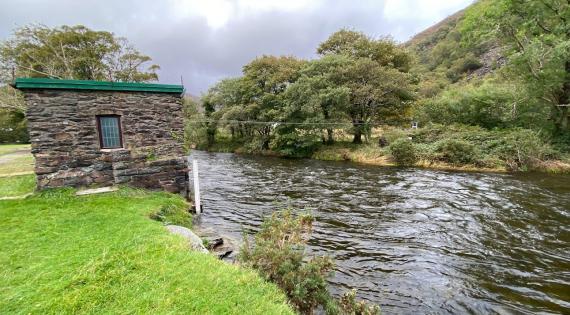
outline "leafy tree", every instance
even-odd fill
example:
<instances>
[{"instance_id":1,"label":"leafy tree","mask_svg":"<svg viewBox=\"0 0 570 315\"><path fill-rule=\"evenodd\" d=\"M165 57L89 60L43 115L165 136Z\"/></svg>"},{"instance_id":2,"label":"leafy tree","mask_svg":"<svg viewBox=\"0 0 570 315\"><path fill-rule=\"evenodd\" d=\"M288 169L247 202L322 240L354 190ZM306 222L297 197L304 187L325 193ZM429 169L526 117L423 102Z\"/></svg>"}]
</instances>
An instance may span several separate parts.
<instances>
[{"instance_id":1,"label":"leafy tree","mask_svg":"<svg viewBox=\"0 0 570 315\"><path fill-rule=\"evenodd\" d=\"M394 41L389 38L382 38L377 40L369 37L363 33L345 29L341 29L333 34L317 48L317 53L324 56L333 54L336 55L344 55L355 59L364 58L370 59L378 63L382 66L389 66L397 69L403 72L408 72L412 64L412 60L411 56L408 52L396 45Z\"/></svg>"},{"instance_id":2,"label":"leafy tree","mask_svg":"<svg viewBox=\"0 0 570 315\"><path fill-rule=\"evenodd\" d=\"M15 30L12 39L3 42L0 46L0 64L4 81L11 79L12 70L17 77L52 77L66 79L124 81L144 82L158 79L156 71L160 68L156 65L144 66L152 59L138 52L125 38L116 37L113 33L102 31L95 31L81 25L51 28L41 25L28 25Z\"/></svg>"},{"instance_id":3,"label":"leafy tree","mask_svg":"<svg viewBox=\"0 0 570 315\"><path fill-rule=\"evenodd\" d=\"M0 143L25 143L29 142L29 136L27 130L27 122L23 113L19 111L13 111L0 108Z\"/></svg>"},{"instance_id":4,"label":"leafy tree","mask_svg":"<svg viewBox=\"0 0 570 315\"><path fill-rule=\"evenodd\" d=\"M306 62L286 55L281 57L269 56L261 56L243 67L243 76L239 78L224 80L209 90L204 99L204 106L210 106L217 111L215 119L221 120L228 126L232 132L259 142L259 149L266 150L270 148L270 144L275 126L267 122L280 121L285 118L283 113L286 103L284 93L290 85L294 83L300 76L299 72ZM241 123L246 120L249 123Z\"/></svg>"},{"instance_id":5,"label":"leafy tree","mask_svg":"<svg viewBox=\"0 0 570 315\"><path fill-rule=\"evenodd\" d=\"M438 96L420 101L414 114L421 124L429 122L451 125L457 123L468 125L480 126L488 129L499 128L520 127L531 128L546 125L546 121L544 107L536 106L530 99L525 90L514 85L496 80L487 80L482 83L465 84L449 89Z\"/></svg>"},{"instance_id":6,"label":"leafy tree","mask_svg":"<svg viewBox=\"0 0 570 315\"><path fill-rule=\"evenodd\" d=\"M515 0L499 0L491 1L482 1L466 16L462 31L466 34L465 41L467 45L495 38L500 38L507 48L506 52L509 62L506 72L512 80L520 82L524 84L533 97L545 106L550 107L550 118L554 124L555 134L562 134L570 131L570 31L570 5L569 1L551 0L537 0L533 1Z\"/></svg>"},{"instance_id":7,"label":"leafy tree","mask_svg":"<svg viewBox=\"0 0 570 315\"><path fill-rule=\"evenodd\" d=\"M350 104L347 108L346 112L351 119L353 125L354 143L361 143L363 134L369 134L372 125L384 119L384 123L388 122L387 118L398 119L404 117L413 97L412 90L412 76L408 73L411 63L411 58L408 53L395 45L393 41L386 39L375 40L368 37L362 33L348 30L341 30L331 35L316 51L323 56L332 55L341 55L347 57L345 64L335 75L338 85L346 87L350 92L349 100Z\"/></svg>"},{"instance_id":8,"label":"leafy tree","mask_svg":"<svg viewBox=\"0 0 570 315\"><path fill-rule=\"evenodd\" d=\"M289 108L303 109L299 115L301 121L306 121L311 123L315 123L316 129L325 129L327 135L323 142L330 144L334 143L334 128L339 127L332 124L347 118L346 112L349 102L350 91L348 87L343 86L342 77L343 68L352 61L348 57L340 55L328 55L316 60L309 62L305 68L301 71L301 78L290 87L286 96L289 103Z\"/></svg>"},{"instance_id":9,"label":"leafy tree","mask_svg":"<svg viewBox=\"0 0 570 315\"><path fill-rule=\"evenodd\" d=\"M11 111L20 113L24 112L26 107L24 99L21 93L7 85L5 86L0 86L0 109L3 109L7 111Z\"/></svg>"}]
</instances>

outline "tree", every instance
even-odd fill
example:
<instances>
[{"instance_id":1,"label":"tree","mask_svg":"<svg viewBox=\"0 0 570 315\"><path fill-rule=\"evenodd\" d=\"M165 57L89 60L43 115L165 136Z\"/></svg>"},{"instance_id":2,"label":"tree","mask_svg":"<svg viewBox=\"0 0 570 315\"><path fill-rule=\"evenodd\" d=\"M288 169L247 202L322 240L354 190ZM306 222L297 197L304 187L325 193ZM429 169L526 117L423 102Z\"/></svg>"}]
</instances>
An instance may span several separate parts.
<instances>
[{"instance_id":1,"label":"tree","mask_svg":"<svg viewBox=\"0 0 570 315\"><path fill-rule=\"evenodd\" d=\"M19 125L25 125L24 113L26 107L22 95L17 91L6 84L16 77L48 77L64 79L120 81L143 82L158 80L156 71L160 68L156 65L145 66L152 58L138 52L125 38L117 37L110 32L94 31L84 26L64 26L53 28L41 25L29 25L15 30L11 39L0 43L0 110L1 118L7 121L14 121L14 117L20 117Z\"/></svg>"},{"instance_id":2,"label":"tree","mask_svg":"<svg viewBox=\"0 0 570 315\"><path fill-rule=\"evenodd\" d=\"M343 86L340 77L345 66L351 62L348 57L340 55L329 55L313 61L309 62L305 68L301 71L301 78L296 82L290 86L287 92L287 99L289 103L289 107L297 109L298 113L296 116L303 121L310 120L311 123L319 123L317 129L325 129L327 135L323 142L330 144L334 143L334 128L339 126L333 124L339 121L346 118L346 109L348 108L350 91L347 87Z\"/></svg>"},{"instance_id":3,"label":"tree","mask_svg":"<svg viewBox=\"0 0 570 315\"><path fill-rule=\"evenodd\" d=\"M0 86L0 109L3 109L7 111L11 111L20 113L24 113L26 107L24 99L22 95L16 90L7 85L5 86Z\"/></svg>"},{"instance_id":4,"label":"tree","mask_svg":"<svg viewBox=\"0 0 570 315\"><path fill-rule=\"evenodd\" d=\"M345 29L341 29L333 34L317 48L317 53L323 56L328 55L344 55L355 59L366 58L373 60L382 66L387 66L395 68L403 72L408 72L412 64L412 60L411 56L408 52L396 45L394 41L388 37L385 38L375 39L369 37L363 33Z\"/></svg>"},{"instance_id":5,"label":"tree","mask_svg":"<svg viewBox=\"0 0 570 315\"><path fill-rule=\"evenodd\" d=\"M291 56L283 56L279 57L271 56L261 56L243 67L244 78L244 87L248 90L247 97L250 99L245 104L250 104L249 109L254 119L263 122L268 122L283 120L282 113L283 107L285 103L284 93L288 87L296 81L300 76L300 71L306 62ZM261 149L265 150L269 149L271 139L271 135L274 128L273 124L265 124L261 123L253 127L257 133L261 141Z\"/></svg>"},{"instance_id":6,"label":"tree","mask_svg":"<svg viewBox=\"0 0 570 315\"><path fill-rule=\"evenodd\" d=\"M523 83L534 98L550 108L550 118L553 122L555 134L570 133L570 2L557 0L537 0L533 1L515 0L508 0L490 1L479 2L476 7L465 19L462 31L470 36L465 38L466 45L498 37L507 47L505 52L509 61L505 72L512 80Z\"/></svg>"},{"instance_id":7,"label":"tree","mask_svg":"<svg viewBox=\"0 0 570 315\"><path fill-rule=\"evenodd\" d=\"M156 65L145 66L152 58L142 54L129 44L125 38L116 37L113 33L102 31L94 31L82 25L51 28L41 25L30 25L14 30L13 38L4 42L0 46L0 64L3 82L8 82L13 74L19 77L51 77L65 79L123 81L143 82L158 80L156 71L160 68Z\"/></svg>"},{"instance_id":8,"label":"tree","mask_svg":"<svg viewBox=\"0 0 570 315\"><path fill-rule=\"evenodd\" d=\"M407 52L397 46L389 39L382 39L376 40L368 37L362 33L348 30L341 30L331 35L325 42L320 44L317 52L325 57L332 55L345 56L344 65L340 68L333 68L336 72L333 76L338 86L343 86L349 90L349 105L345 110L352 121L353 143L362 143L362 135L370 132L372 125L381 121L387 123L388 117L400 119L405 116L413 98L412 89L412 79L408 72L410 68L411 58Z\"/></svg>"}]
</instances>

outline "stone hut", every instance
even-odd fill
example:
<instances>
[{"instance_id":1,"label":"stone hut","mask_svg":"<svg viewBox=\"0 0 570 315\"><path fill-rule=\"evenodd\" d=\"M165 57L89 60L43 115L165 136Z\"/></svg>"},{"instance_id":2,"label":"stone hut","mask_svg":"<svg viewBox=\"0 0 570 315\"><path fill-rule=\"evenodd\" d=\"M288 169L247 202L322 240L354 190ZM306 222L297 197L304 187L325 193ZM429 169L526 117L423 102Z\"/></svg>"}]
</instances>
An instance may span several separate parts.
<instances>
[{"instance_id":1,"label":"stone hut","mask_svg":"<svg viewBox=\"0 0 570 315\"><path fill-rule=\"evenodd\" d=\"M183 86L173 85L32 78L17 78L12 86L23 92L28 106L27 118L39 189L67 186L109 186L115 184L125 184L145 188L161 188L170 192L186 193L188 168L182 144L183 131L182 102Z\"/></svg>"}]
</instances>

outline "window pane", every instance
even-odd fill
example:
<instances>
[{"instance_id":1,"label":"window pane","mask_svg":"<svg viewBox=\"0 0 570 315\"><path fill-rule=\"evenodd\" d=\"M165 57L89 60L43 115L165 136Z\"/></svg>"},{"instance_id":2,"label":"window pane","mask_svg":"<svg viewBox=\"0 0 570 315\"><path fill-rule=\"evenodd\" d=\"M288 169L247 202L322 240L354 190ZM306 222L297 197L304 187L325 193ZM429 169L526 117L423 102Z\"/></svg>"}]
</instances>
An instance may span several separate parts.
<instances>
[{"instance_id":1,"label":"window pane","mask_svg":"<svg viewBox=\"0 0 570 315\"><path fill-rule=\"evenodd\" d=\"M119 125L119 121L118 117L100 117L100 125L102 144L102 148L119 148L121 145L120 138Z\"/></svg>"}]
</instances>

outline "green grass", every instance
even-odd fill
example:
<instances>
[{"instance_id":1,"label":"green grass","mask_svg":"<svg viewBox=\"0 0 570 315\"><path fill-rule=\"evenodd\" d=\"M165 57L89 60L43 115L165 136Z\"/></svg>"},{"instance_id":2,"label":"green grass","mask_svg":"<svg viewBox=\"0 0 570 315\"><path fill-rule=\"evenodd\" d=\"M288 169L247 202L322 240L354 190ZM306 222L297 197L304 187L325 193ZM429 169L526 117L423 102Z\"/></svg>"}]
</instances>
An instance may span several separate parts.
<instances>
[{"instance_id":1,"label":"green grass","mask_svg":"<svg viewBox=\"0 0 570 315\"><path fill-rule=\"evenodd\" d=\"M35 191L36 181L35 175L31 174L30 175L26 175L6 177L0 177L0 197L11 197L24 195Z\"/></svg>"},{"instance_id":2,"label":"green grass","mask_svg":"<svg viewBox=\"0 0 570 315\"><path fill-rule=\"evenodd\" d=\"M263 281L255 272L224 263L209 255L189 251L184 239L167 233L162 223L148 218L166 206L170 212L183 211L179 206L184 204L178 196L165 193L153 193L123 188L115 193L77 197L72 189L46 191L22 200L0 201L0 314L165 314L184 313L207 314L292 314L291 308L286 304L284 295L273 285Z\"/></svg>"}]
</instances>

